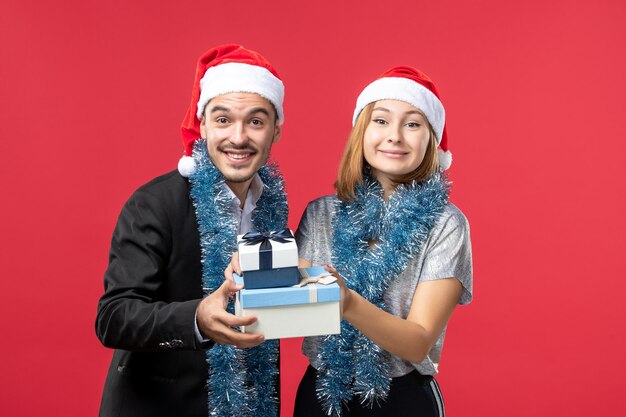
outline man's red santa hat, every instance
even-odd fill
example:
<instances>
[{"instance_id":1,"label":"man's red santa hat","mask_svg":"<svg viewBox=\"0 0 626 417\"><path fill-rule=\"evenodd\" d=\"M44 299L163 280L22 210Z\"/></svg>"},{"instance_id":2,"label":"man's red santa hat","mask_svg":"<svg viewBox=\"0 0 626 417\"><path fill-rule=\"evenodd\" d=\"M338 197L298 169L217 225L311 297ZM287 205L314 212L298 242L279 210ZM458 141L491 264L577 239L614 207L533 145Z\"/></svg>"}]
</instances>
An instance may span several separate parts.
<instances>
[{"instance_id":1,"label":"man's red santa hat","mask_svg":"<svg viewBox=\"0 0 626 417\"><path fill-rule=\"evenodd\" d=\"M208 102L213 98L220 95L231 93L255 93L272 103L277 113L278 121L281 125L284 120L283 106L284 92L284 86L277 72L267 60L258 53L233 44L219 46L211 49L204 53L198 61L189 109L181 125L181 134L184 146L184 154L178 164L178 169L181 175L188 177L195 172L195 162L192 156L193 147L196 140L200 138L200 121L204 115L204 110Z\"/></svg>"},{"instance_id":2,"label":"man's red santa hat","mask_svg":"<svg viewBox=\"0 0 626 417\"><path fill-rule=\"evenodd\" d=\"M427 75L412 67L406 66L396 66L383 73L378 79L371 83L362 91L357 100L353 118L353 125L363 108L373 102L388 99L404 101L421 110L434 130L439 147L438 152L439 165L442 170L448 169L452 161L452 156L448 149L447 136L445 128L445 110L439 98L439 94L433 82Z\"/></svg>"}]
</instances>

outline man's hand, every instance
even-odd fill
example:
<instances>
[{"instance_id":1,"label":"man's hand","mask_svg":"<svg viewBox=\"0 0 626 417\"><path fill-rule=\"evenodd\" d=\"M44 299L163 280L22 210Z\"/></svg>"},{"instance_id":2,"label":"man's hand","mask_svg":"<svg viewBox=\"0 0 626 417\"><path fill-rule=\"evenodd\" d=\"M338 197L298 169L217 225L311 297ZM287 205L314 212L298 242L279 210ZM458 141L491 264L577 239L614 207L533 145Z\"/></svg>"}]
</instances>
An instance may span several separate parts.
<instances>
[{"instance_id":1,"label":"man's hand","mask_svg":"<svg viewBox=\"0 0 626 417\"><path fill-rule=\"evenodd\" d=\"M224 272L225 278L227 280L234 280L233 276L233 272L241 276L242 274L239 262L238 252L233 252L233 254L231 258L231 261L227 267Z\"/></svg>"},{"instance_id":2,"label":"man's hand","mask_svg":"<svg viewBox=\"0 0 626 417\"><path fill-rule=\"evenodd\" d=\"M238 317L232 314L228 313L225 309L228 303L228 299L230 294L238 291L244 286L236 284L232 279L226 279L222 285L214 292L202 300L199 305L197 311L197 322L199 330L203 336L209 338L217 343L233 345L239 347L253 347L258 345L265 340L263 335L259 334L246 334L233 329L233 327L250 325L258 320L254 316Z\"/></svg>"}]
</instances>

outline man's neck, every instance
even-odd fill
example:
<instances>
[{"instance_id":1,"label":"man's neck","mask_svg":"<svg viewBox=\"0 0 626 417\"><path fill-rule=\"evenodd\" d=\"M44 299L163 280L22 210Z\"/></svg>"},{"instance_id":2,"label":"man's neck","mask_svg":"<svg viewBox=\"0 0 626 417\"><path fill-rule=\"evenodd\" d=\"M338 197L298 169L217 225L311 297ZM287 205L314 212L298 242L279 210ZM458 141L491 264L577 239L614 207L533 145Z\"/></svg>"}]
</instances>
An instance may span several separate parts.
<instances>
[{"instance_id":1,"label":"man's neck","mask_svg":"<svg viewBox=\"0 0 626 417\"><path fill-rule=\"evenodd\" d=\"M240 202L240 208L243 208L246 200L247 194L249 190L251 182L252 182L252 178L244 182L235 182L225 181L228 186L239 200Z\"/></svg>"}]
</instances>

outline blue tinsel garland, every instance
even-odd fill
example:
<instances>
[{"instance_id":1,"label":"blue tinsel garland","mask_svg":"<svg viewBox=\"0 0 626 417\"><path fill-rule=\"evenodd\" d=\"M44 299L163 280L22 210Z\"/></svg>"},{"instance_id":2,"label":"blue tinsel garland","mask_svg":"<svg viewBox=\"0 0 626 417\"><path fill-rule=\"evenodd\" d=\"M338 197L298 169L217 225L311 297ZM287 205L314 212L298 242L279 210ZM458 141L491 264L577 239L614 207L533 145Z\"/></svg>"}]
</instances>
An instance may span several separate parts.
<instances>
[{"instance_id":1,"label":"blue tinsel garland","mask_svg":"<svg viewBox=\"0 0 626 417\"><path fill-rule=\"evenodd\" d=\"M430 231L442 213L448 201L449 185L442 173L436 173L424 181L407 185L399 185L387 202L382 199L383 190L378 182L368 176L362 185L357 187L355 201L338 204L333 222L332 264L344 277L347 285L378 307L385 310L384 293L395 278L404 270L411 259L421 251ZM326 337L321 345L319 356L321 365L317 382L317 394L328 415L341 415L342 405L358 394L362 403L372 406L375 401L386 398L390 384L388 368L387 353L344 320L341 326L341 334ZM377 242L370 248L371 241Z\"/></svg>"},{"instance_id":2,"label":"blue tinsel garland","mask_svg":"<svg viewBox=\"0 0 626 417\"><path fill-rule=\"evenodd\" d=\"M233 346L216 344L207 352L209 396L208 400L210 416L218 417L274 417L278 414L275 382L278 374L278 341L267 341L257 347L249 349L240 349ZM189 177L191 188L190 194L194 205L199 226L202 261L202 281L205 294L211 293L223 283L225 270L236 247L237 223L230 209L231 197L225 188L225 179L209 159L205 140L198 140L194 145L193 157L196 163L196 172ZM267 164L258 171L265 186L252 216L253 224L258 231L278 230L287 227L288 209L283 180L275 165ZM233 313L232 302L227 309Z\"/></svg>"}]
</instances>

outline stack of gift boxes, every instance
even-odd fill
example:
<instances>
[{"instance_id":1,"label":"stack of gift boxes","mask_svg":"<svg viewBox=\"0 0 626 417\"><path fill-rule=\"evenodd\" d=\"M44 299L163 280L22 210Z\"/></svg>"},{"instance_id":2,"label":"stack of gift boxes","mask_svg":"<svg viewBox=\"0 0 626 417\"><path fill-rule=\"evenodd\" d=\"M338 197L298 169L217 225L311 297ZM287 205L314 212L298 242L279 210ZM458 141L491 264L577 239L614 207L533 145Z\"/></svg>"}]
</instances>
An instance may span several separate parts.
<instances>
[{"instance_id":1,"label":"stack of gift boxes","mask_svg":"<svg viewBox=\"0 0 626 417\"><path fill-rule=\"evenodd\" d=\"M257 320L253 325L241 327L244 333L263 333L266 340L284 338L336 334L340 332L340 290L333 277L326 272L323 267L298 268L298 252L296 243L290 229L275 232L249 233L238 236L239 259L242 276L234 275L235 281L244 284L244 288L236 294L235 305L236 316L256 316Z\"/></svg>"}]
</instances>

